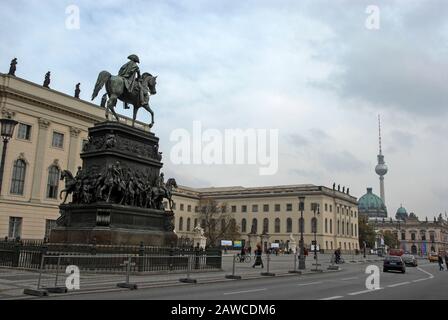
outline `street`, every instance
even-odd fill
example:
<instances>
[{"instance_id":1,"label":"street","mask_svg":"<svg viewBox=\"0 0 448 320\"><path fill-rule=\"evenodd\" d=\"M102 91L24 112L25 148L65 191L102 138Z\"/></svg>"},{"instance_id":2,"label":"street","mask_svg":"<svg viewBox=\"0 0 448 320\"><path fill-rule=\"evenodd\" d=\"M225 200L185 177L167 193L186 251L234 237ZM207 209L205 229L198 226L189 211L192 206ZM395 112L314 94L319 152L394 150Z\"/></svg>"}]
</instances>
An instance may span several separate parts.
<instances>
[{"instance_id":1,"label":"street","mask_svg":"<svg viewBox=\"0 0 448 320\"><path fill-rule=\"evenodd\" d=\"M77 295L55 296L48 297L43 299L149 299L186 300L283 300L309 299L313 300L358 299L448 299L448 271L438 271L438 266L422 260L418 268L408 267L405 274L391 272L383 273L381 262L372 263L380 267L380 290L367 290L365 284L366 280L369 275L364 272L369 264L344 264L341 271L328 273L319 273L304 275L287 275L246 280L234 280L222 282L199 284L185 284L180 286L156 288L146 288L133 291L123 291L101 292Z\"/></svg>"}]
</instances>

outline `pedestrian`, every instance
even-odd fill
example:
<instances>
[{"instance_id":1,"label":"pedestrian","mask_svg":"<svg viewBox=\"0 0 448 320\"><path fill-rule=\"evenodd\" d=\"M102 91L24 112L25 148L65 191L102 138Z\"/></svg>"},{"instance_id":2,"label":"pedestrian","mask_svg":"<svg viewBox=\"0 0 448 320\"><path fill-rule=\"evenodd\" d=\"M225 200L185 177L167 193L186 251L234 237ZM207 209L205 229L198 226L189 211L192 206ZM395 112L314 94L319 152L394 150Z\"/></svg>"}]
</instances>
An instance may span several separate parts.
<instances>
[{"instance_id":1,"label":"pedestrian","mask_svg":"<svg viewBox=\"0 0 448 320\"><path fill-rule=\"evenodd\" d=\"M438 254L438 255L439 271L443 271L444 269L443 263L443 259L441 253Z\"/></svg>"},{"instance_id":2,"label":"pedestrian","mask_svg":"<svg viewBox=\"0 0 448 320\"><path fill-rule=\"evenodd\" d=\"M264 265L262 259L262 250L261 245L257 245L257 247L255 251L254 250L255 257L255 261L253 266L251 267L255 268L255 266L261 265L262 268L264 268Z\"/></svg>"},{"instance_id":3,"label":"pedestrian","mask_svg":"<svg viewBox=\"0 0 448 320\"><path fill-rule=\"evenodd\" d=\"M246 250L244 247L242 247L240 255L240 262L243 262L245 258Z\"/></svg>"},{"instance_id":4,"label":"pedestrian","mask_svg":"<svg viewBox=\"0 0 448 320\"><path fill-rule=\"evenodd\" d=\"M447 270L448 272L448 251L446 251L445 254L445 262Z\"/></svg>"}]
</instances>

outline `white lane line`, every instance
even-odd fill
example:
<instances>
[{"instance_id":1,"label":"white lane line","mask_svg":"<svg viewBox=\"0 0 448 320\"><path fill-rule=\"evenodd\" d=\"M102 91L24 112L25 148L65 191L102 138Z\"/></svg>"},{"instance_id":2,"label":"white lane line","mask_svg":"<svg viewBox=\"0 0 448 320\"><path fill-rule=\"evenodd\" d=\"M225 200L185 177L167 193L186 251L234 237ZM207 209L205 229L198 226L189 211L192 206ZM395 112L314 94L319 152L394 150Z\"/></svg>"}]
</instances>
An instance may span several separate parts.
<instances>
[{"instance_id":1,"label":"white lane line","mask_svg":"<svg viewBox=\"0 0 448 320\"><path fill-rule=\"evenodd\" d=\"M332 300L336 299L343 298L343 296L332 296L334 297L323 298L319 300Z\"/></svg>"},{"instance_id":2,"label":"white lane line","mask_svg":"<svg viewBox=\"0 0 448 320\"><path fill-rule=\"evenodd\" d=\"M310 283L298 284L298 286L304 286L317 284L321 284L323 282L312 282Z\"/></svg>"},{"instance_id":3,"label":"white lane line","mask_svg":"<svg viewBox=\"0 0 448 320\"><path fill-rule=\"evenodd\" d=\"M266 288L262 288L260 289L256 289L243 291L233 292L229 292L223 294L225 295L231 295L236 294L247 293L261 291L265 291L268 289Z\"/></svg>"},{"instance_id":4,"label":"white lane line","mask_svg":"<svg viewBox=\"0 0 448 320\"><path fill-rule=\"evenodd\" d=\"M430 278L434 278L434 275L424 270L419 267L417 267L417 271L418 270L428 275L429 277Z\"/></svg>"},{"instance_id":5,"label":"white lane line","mask_svg":"<svg viewBox=\"0 0 448 320\"><path fill-rule=\"evenodd\" d=\"M414 280L411 282L418 282L427 280L430 278L424 278L420 279Z\"/></svg>"},{"instance_id":6,"label":"white lane line","mask_svg":"<svg viewBox=\"0 0 448 320\"><path fill-rule=\"evenodd\" d=\"M341 281L345 281L349 280L360 279L357 277L353 277L349 278L345 278L341 279Z\"/></svg>"},{"instance_id":7,"label":"white lane line","mask_svg":"<svg viewBox=\"0 0 448 320\"><path fill-rule=\"evenodd\" d=\"M408 281L407 282L403 282L390 285L386 286L389 287L395 287L404 285L409 284L411 283Z\"/></svg>"},{"instance_id":8,"label":"white lane line","mask_svg":"<svg viewBox=\"0 0 448 320\"><path fill-rule=\"evenodd\" d=\"M357 295L361 294L374 292L380 290L384 289L385 288L381 288L377 289L370 289L356 292L350 293L347 294L349 295Z\"/></svg>"}]
</instances>

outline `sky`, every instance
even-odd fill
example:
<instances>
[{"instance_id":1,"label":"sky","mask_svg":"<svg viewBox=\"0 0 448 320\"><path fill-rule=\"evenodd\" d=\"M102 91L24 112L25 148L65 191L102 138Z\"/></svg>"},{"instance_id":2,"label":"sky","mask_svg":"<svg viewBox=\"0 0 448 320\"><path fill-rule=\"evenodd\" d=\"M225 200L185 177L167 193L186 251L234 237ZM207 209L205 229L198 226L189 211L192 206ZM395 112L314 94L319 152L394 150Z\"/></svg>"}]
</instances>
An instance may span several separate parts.
<instances>
[{"instance_id":1,"label":"sky","mask_svg":"<svg viewBox=\"0 0 448 320\"><path fill-rule=\"evenodd\" d=\"M166 177L175 177L179 184L194 187L223 186L259 186L309 183L331 187L333 183L350 188L350 194L360 198L369 186L379 195L379 180L374 170L378 152L378 115L381 115L383 152L389 171L385 177L386 203L391 217L400 205L424 219L447 211L448 177L448 117L446 105L448 100L448 7L447 1L377 0L302 1L226 0L94 1L0 0L0 67L6 74L11 58L18 57L17 76L41 84L46 72L51 70L51 88L72 95L76 83L81 82L81 98L89 101L98 73L104 69L115 75L131 53L139 55L141 71L157 75L157 94L150 98L156 121L153 131L159 136ZM192 133L194 121L200 121L203 130L252 129L278 130L278 171L272 175L259 175L259 166L250 164L175 164L169 154L176 143L170 137L174 130L183 129ZM150 116L141 110L137 119L148 123ZM72 5L79 10L79 28L76 22ZM119 113L130 115L119 103L117 107ZM367 8L375 5L375 12Z\"/></svg>"}]
</instances>

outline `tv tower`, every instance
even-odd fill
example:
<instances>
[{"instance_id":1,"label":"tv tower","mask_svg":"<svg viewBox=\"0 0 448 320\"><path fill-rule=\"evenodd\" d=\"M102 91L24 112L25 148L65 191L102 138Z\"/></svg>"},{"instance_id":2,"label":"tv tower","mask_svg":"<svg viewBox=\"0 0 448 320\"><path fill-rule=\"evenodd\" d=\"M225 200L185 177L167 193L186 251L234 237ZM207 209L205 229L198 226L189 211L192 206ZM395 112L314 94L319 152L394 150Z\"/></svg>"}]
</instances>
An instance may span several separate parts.
<instances>
[{"instance_id":1,"label":"tv tower","mask_svg":"<svg viewBox=\"0 0 448 320\"><path fill-rule=\"evenodd\" d=\"M381 124L380 115L378 115L379 136L379 153L377 157L378 161L378 163L375 168L375 172L379 175L380 183L380 196L384 204L385 205L386 205L385 201L384 180L384 175L388 172L388 168L386 164L385 165L384 157L382 153L381 138Z\"/></svg>"}]
</instances>

